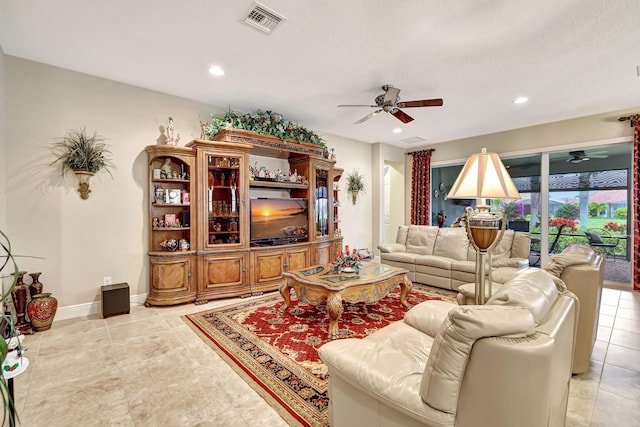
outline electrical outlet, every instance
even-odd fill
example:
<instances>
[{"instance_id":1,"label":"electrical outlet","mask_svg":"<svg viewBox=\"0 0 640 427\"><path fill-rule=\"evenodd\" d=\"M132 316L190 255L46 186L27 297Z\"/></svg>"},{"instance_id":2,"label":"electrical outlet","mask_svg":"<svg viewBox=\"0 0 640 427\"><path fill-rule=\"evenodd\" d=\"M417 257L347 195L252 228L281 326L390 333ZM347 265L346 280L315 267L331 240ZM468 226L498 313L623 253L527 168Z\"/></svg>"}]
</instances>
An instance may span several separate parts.
<instances>
[{"instance_id":1,"label":"electrical outlet","mask_svg":"<svg viewBox=\"0 0 640 427\"><path fill-rule=\"evenodd\" d=\"M103 285L112 285L112 277L104 277L103 280Z\"/></svg>"}]
</instances>

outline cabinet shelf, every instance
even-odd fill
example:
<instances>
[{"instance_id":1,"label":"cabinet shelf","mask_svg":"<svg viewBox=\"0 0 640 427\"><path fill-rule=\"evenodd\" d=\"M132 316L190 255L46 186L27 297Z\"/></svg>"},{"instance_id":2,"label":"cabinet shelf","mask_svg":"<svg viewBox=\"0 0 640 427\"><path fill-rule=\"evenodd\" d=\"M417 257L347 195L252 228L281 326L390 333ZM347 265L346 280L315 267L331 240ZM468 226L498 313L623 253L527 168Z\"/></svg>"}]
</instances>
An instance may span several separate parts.
<instances>
[{"instance_id":1,"label":"cabinet shelf","mask_svg":"<svg viewBox=\"0 0 640 427\"><path fill-rule=\"evenodd\" d=\"M191 255L195 254L196 250L189 250L185 251L179 250L175 250L177 251L149 251L148 254L154 256L178 256Z\"/></svg>"},{"instance_id":2,"label":"cabinet shelf","mask_svg":"<svg viewBox=\"0 0 640 427\"><path fill-rule=\"evenodd\" d=\"M189 184L190 182L190 180L182 179L170 179L167 178L163 179L152 179L152 182L165 183L180 183Z\"/></svg>"},{"instance_id":3,"label":"cabinet shelf","mask_svg":"<svg viewBox=\"0 0 640 427\"><path fill-rule=\"evenodd\" d=\"M226 189L230 190L234 189L233 187L229 186L215 185L208 187L211 188L215 189L213 190ZM235 188L235 189L237 189L237 185Z\"/></svg>"},{"instance_id":4,"label":"cabinet shelf","mask_svg":"<svg viewBox=\"0 0 640 427\"><path fill-rule=\"evenodd\" d=\"M208 168L208 170L213 171L221 171L234 170L238 170L241 168L238 166L215 166L209 165Z\"/></svg>"},{"instance_id":5,"label":"cabinet shelf","mask_svg":"<svg viewBox=\"0 0 640 427\"><path fill-rule=\"evenodd\" d=\"M239 218L239 216L237 215L216 214L209 213L209 218Z\"/></svg>"},{"instance_id":6,"label":"cabinet shelf","mask_svg":"<svg viewBox=\"0 0 640 427\"><path fill-rule=\"evenodd\" d=\"M261 181L250 181L250 187L274 188L281 189L306 189L310 186L307 184L286 182Z\"/></svg>"},{"instance_id":7,"label":"cabinet shelf","mask_svg":"<svg viewBox=\"0 0 640 427\"><path fill-rule=\"evenodd\" d=\"M219 232L213 231L209 231L209 234L212 235L219 235L225 234L227 235L238 234L241 232L237 231L217 231Z\"/></svg>"},{"instance_id":8,"label":"cabinet shelf","mask_svg":"<svg viewBox=\"0 0 640 427\"><path fill-rule=\"evenodd\" d=\"M189 207L191 203L154 203L153 206L158 207Z\"/></svg>"},{"instance_id":9,"label":"cabinet shelf","mask_svg":"<svg viewBox=\"0 0 640 427\"><path fill-rule=\"evenodd\" d=\"M156 227L151 229L154 231L177 231L190 230L190 227Z\"/></svg>"}]
</instances>

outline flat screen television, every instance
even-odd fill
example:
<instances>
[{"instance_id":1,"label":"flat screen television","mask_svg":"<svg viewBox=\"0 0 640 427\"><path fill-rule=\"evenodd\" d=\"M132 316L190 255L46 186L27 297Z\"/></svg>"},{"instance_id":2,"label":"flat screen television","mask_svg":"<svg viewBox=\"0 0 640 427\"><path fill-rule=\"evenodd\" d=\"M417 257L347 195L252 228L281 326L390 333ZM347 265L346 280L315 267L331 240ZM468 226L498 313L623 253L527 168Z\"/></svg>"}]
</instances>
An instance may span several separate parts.
<instances>
[{"instance_id":1,"label":"flat screen television","mask_svg":"<svg viewBox=\"0 0 640 427\"><path fill-rule=\"evenodd\" d=\"M255 198L250 200L251 217L250 224L250 237L252 245L257 246L279 245L299 242L308 240L308 200L303 198Z\"/></svg>"}]
</instances>

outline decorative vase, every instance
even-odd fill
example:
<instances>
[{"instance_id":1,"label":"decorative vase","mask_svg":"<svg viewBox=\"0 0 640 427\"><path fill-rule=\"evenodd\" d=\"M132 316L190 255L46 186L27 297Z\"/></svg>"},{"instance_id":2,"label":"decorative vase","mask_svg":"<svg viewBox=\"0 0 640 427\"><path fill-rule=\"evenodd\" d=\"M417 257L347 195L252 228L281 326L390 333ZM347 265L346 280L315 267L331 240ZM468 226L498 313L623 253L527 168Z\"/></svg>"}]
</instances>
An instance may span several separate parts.
<instances>
[{"instance_id":1,"label":"decorative vase","mask_svg":"<svg viewBox=\"0 0 640 427\"><path fill-rule=\"evenodd\" d=\"M31 321L31 323L35 330L39 332L50 329L52 323L57 310L58 300L50 295L52 293L41 293L34 296L27 306L27 312Z\"/></svg>"},{"instance_id":2,"label":"decorative vase","mask_svg":"<svg viewBox=\"0 0 640 427\"><path fill-rule=\"evenodd\" d=\"M12 297L16 315L16 323L15 327L20 331L24 331L26 334L30 327L26 317L26 308L31 296L29 286L23 282L24 276L27 272L25 271L19 271L17 277L16 284L12 292Z\"/></svg>"},{"instance_id":3,"label":"decorative vase","mask_svg":"<svg viewBox=\"0 0 640 427\"><path fill-rule=\"evenodd\" d=\"M78 177L79 182L79 186L77 191L79 192L82 200L85 200L89 198L89 193L91 192L89 183L90 179L94 174L94 173L84 170L74 170L75 175Z\"/></svg>"},{"instance_id":4,"label":"decorative vase","mask_svg":"<svg viewBox=\"0 0 640 427\"><path fill-rule=\"evenodd\" d=\"M37 294L43 293L42 292L43 288L43 284L39 281L39 276L43 273L39 272L34 272L36 273L30 273L31 279L32 277L32 282L29 286L29 290L32 297Z\"/></svg>"},{"instance_id":5,"label":"decorative vase","mask_svg":"<svg viewBox=\"0 0 640 427\"><path fill-rule=\"evenodd\" d=\"M355 205L357 200L358 192L359 191L351 191L352 204Z\"/></svg>"}]
</instances>

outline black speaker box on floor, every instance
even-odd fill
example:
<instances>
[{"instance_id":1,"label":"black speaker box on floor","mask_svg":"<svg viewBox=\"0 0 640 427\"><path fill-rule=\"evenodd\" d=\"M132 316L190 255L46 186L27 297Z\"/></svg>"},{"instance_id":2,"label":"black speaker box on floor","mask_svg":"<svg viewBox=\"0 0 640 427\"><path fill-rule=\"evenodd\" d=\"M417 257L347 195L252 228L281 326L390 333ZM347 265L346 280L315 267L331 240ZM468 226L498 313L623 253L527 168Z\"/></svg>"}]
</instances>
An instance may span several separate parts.
<instances>
[{"instance_id":1,"label":"black speaker box on floor","mask_svg":"<svg viewBox=\"0 0 640 427\"><path fill-rule=\"evenodd\" d=\"M129 287L128 283L117 283L119 284L105 285L101 287L102 293L102 310L103 318L106 318L110 316L121 314L126 314L130 313L130 308Z\"/></svg>"}]
</instances>

